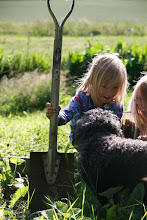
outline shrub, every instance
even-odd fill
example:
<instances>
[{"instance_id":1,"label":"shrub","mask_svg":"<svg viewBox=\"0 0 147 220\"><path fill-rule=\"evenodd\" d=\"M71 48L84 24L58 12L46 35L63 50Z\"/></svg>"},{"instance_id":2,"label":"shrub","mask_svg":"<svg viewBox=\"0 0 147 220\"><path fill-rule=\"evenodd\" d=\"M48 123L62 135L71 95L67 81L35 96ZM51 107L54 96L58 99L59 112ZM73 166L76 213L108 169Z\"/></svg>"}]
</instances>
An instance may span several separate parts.
<instances>
[{"instance_id":1,"label":"shrub","mask_svg":"<svg viewBox=\"0 0 147 220\"><path fill-rule=\"evenodd\" d=\"M6 75L9 78L13 77L21 73L23 73L27 71L33 71L37 69L38 71L39 72L50 71L51 67L51 62L52 58L51 57L47 55L43 55L36 52L35 52L32 54L23 53L13 54L9 54L8 56L4 56L3 54L3 50L0 50L0 79L4 76Z\"/></svg>"},{"instance_id":2,"label":"shrub","mask_svg":"<svg viewBox=\"0 0 147 220\"><path fill-rule=\"evenodd\" d=\"M114 51L119 53L119 55L122 59L124 63L126 66L129 77L129 81L131 85L134 85L138 79L142 71L146 71L147 69L146 62L147 64L147 43L142 50L141 47L140 47L138 42L137 42L129 48L126 45L123 41L118 41L118 42L115 48L114 47Z\"/></svg>"},{"instance_id":3,"label":"shrub","mask_svg":"<svg viewBox=\"0 0 147 220\"><path fill-rule=\"evenodd\" d=\"M86 49L85 53L83 54L80 52L75 53L71 52L70 53L68 57L67 62L66 68L70 69L69 70L69 74L68 72L67 76L74 76L81 77L82 74L86 71L89 64L92 60L96 54L101 53L105 51L106 52L108 48L107 47L103 45L98 42L94 45L93 46L90 40L88 42L88 47Z\"/></svg>"},{"instance_id":4,"label":"shrub","mask_svg":"<svg viewBox=\"0 0 147 220\"><path fill-rule=\"evenodd\" d=\"M67 60L67 64L66 67L67 67L69 71L67 75L68 77L70 76L74 78L75 80L75 77L81 77L83 74L87 69L89 63L96 54L109 53L117 53L117 54L122 60L126 66L129 78L130 85L132 86L134 85L134 81L137 81L138 77L139 77L141 72L147 70L147 43L142 50L140 46L138 42L137 42L129 48L124 41L120 40L119 40L116 45L115 47L107 48L109 47L103 45L98 42L94 45L93 46L89 40L89 45L84 54L83 54L79 52L75 53L71 52Z\"/></svg>"}]
</instances>

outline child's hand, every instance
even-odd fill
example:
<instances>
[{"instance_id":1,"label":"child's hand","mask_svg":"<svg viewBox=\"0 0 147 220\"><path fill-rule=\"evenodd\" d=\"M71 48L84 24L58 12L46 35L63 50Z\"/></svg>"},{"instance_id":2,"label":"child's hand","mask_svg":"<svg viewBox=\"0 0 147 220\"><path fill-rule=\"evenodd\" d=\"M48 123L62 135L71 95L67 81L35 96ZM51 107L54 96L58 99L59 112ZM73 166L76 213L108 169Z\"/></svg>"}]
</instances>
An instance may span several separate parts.
<instances>
[{"instance_id":1,"label":"child's hand","mask_svg":"<svg viewBox=\"0 0 147 220\"><path fill-rule=\"evenodd\" d=\"M122 125L124 128L129 127L130 128L135 127L135 123L129 119L125 118L127 119L122 119Z\"/></svg>"},{"instance_id":2,"label":"child's hand","mask_svg":"<svg viewBox=\"0 0 147 220\"><path fill-rule=\"evenodd\" d=\"M133 138L134 136L135 127L135 123L129 119L122 119L122 129L125 137L128 138Z\"/></svg>"},{"instance_id":3,"label":"child's hand","mask_svg":"<svg viewBox=\"0 0 147 220\"><path fill-rule=\"evenodd\" d=\"M48 102L46 103L46 107L47 105L46 116L49 120L50 118L56 111L56 109L50 105L52 104ZM59 105L59 110L60 112L61 108Z\"/></svg>"},{"instance_id":4,"label":"child's hand","mask_svg":"<svg viewBox=\"0 0 147 220\"><path fill-rule=\"evenodd\" d=\"M135 122L129 119L122 119L122 127L124 135L126 138L134 138L132 139L136 138L135 139L139 136L140 132L138 127L136 128Z\"/></svg>"}]
</instances>

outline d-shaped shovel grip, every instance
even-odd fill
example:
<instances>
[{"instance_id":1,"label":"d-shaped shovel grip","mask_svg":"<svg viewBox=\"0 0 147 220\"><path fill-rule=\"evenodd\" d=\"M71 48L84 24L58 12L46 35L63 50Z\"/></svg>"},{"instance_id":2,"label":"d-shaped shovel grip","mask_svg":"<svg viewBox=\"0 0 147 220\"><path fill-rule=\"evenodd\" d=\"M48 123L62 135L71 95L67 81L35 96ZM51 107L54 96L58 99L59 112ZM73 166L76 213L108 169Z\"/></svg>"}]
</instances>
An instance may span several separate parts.
<instances>
[{"instance_id":1,"label":"d-shaped shovel grip","mask_svg":"<svg viewBox=\"0 0 147 220\"><path fill-rule=\"evenodd\" d=\"M55 24L55 39L59 39L61 38L62 40L62 33L63 26L65 22L72 12L74 7L74 2L75 0L72 1L72 4L70 9L63 19L61 23L60 22L60 26L55 15L51 8L50 1L51 0L47 0L48 9L51 15L51 17L52 17ZM59 32L62 32L58 34L60 35L58 35L57 31L56 33L56 28Z\"/></svg>"},{"instance_id":2,"label":"d-shaped shovel grip","mask_svg":"<svg viewBox=\"0 0 147 220\"><path fill-rule=\"evenodd\" d=\"M70 15L74 7L74 2L75 0L72 1L72 3L71 7L69 11L65 16L63 20L59 26L59 24L56 17L51 8L50 4L50 0L47 0L48 9L52 17L55 24L55 29L54 46L53 57L52 76L51 96L51 97L50 101L52 106L56 108L56 113L51 117L50 122L49 142L48 157L47 155L48 164L46 165L48 170L49 176L50 176L49 179L53 180L52 176L54 175L54 169L57 159L57 138L58 118L58 112L59 98L60 78L61 63L62 45L62 34L63 26L65 22Z\"/></svg>"}]
</instances>

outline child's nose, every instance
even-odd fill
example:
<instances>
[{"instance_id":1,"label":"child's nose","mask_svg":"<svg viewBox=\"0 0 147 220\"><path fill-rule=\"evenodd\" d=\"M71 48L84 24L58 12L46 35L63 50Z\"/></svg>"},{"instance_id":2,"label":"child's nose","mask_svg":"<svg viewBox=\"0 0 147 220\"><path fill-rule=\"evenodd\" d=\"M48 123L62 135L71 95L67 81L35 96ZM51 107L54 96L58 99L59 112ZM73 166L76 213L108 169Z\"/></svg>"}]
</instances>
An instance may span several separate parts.
<instances>
[{"instance_id":1,"label":"child's nose","mask_svg":"<svg viewBox=\"0 0 147 220\"><path fill-rule=\"evenodd\" d=\"M107 92L107 96L109 97L113 97L114 95L114 93L112 89L108 89Z\"/></svg>"}]
</instances>

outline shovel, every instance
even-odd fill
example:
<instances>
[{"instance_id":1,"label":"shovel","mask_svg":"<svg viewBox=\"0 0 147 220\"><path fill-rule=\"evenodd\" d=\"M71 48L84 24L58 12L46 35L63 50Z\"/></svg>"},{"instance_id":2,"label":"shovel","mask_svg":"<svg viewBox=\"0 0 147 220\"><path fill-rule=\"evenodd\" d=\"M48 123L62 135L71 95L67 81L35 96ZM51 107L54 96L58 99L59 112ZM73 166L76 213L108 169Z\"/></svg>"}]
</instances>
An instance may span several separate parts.
<instances>
[{"instance_id":1,"label":"shovel","mask_svg":"<svg viewBox=\"0 0 147 220\"><path fill-rule=\"evenodd\" d=\"M57 153L57 139L58 117L59 94L60 80L61 59L62 45L62 36L63 26L65 22L70 15L74 7L74 0L72 0L72 4L70 9L64 18L60 25L59 25L57 20L51 8L50 4L50 0L47 0L48 9L52 17L55 24L55 29L54 48L53 55L52 78L51 97L51 101L52 106L56 108L56 113L51 117L50 122L49 143L49 147L48 152L31 152L30 155L29 181L29 187L30 197L32 194L32 198L30 203L30 207L31 212L39 211L40 210L47 209L46 202L46 197L50 197L51 200L59 200L63 198L70 198L73 194L74 170L74 154L70 153Z\"/></svg>"}]
</instances>

